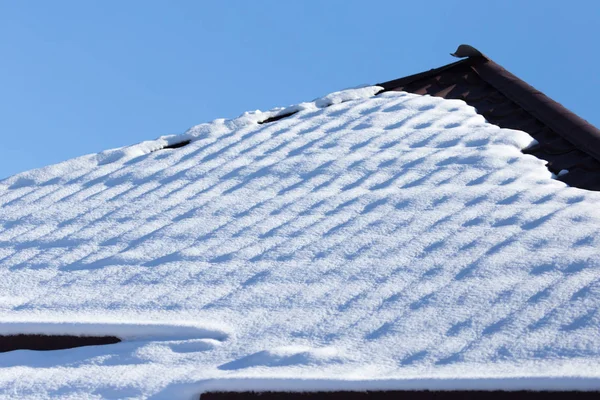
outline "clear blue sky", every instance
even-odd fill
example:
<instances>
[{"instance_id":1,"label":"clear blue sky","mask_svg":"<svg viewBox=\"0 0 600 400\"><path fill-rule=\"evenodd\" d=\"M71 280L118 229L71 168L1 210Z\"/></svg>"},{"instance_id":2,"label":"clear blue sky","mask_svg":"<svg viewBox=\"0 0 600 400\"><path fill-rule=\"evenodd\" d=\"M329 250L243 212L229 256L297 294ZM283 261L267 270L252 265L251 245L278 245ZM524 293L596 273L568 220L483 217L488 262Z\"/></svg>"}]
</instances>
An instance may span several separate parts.
<instances>
[{"instance_id":1,"label":"clear blue sky","mask_svg":"<svg viewBox=\"0 0 600 400\"><path fill-rule=\"evenodd\" d=\"M335 90L402 77L454 61L448 54L461 42L474 45L501 65L599 127L598 97L600 92L600 1L456 1L373 1L226 1L72 0L32 1L0 0L0 177L78 156L187 130L192 125L222 117L234 117L247 110L266 109L312 99Z\"/></svg>"}]
</instances>

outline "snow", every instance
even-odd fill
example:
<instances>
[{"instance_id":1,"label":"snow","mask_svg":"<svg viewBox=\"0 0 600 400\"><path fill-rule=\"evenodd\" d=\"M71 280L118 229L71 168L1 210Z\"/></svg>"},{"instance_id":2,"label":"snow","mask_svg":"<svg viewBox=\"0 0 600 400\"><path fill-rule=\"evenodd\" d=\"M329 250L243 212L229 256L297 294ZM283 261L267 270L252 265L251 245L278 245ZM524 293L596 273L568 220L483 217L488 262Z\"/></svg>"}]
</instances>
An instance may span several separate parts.
<instances>
[{"instance_id":1,"label":"snow","mask_svg":"<svg viewBox=\"0 0 600 400\"><path fill-rule=\"evenodd\" d=\"M201 338L222 341L226 340L229 335L226 329L220 329L214 326L202 326L180 323L134 322L136 321L123 322L105 321L107 322L91 321L59 321L53 322L39 321L0 322L0 332L4 335L29 334L48 335L102 336L115 336L123 340L168 340Z\"/></svg>"},{"instance_id":2,"label":"snow","mask_svg":"<svg viewBox=\"0 0 600 400\"><path fill-rule=\"evenodd\" d=\"M491 125L463 102L397 92L380 93L380 87L365 87L338 92L309 103L198 125L184 133L87 156L14 176L0 182L0 333L108 334L124 338L122 343L49 352L19 351L0 354L0 398L195 398L206 390L462 389L599 389L600 315L599 193L570 188L554 178L541 160L520 151L535 142L528 134ZM259 124L271 117L293 114L276 122ZM176 150L164 147L190 140L190 144Z\"/></svg>"}]
</instances>

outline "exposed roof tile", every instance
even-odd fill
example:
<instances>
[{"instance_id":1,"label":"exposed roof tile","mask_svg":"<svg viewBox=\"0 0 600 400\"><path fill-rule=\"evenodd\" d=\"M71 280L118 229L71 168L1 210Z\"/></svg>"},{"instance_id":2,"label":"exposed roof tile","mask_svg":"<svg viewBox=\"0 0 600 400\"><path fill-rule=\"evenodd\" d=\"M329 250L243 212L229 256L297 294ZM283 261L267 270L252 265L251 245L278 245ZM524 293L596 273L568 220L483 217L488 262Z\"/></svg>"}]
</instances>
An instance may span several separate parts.
<instances>
[{"instance_id":1,"label":"exposed roof tile","mask_svg":"<svg viewBox=\"0 0 600 400\"><path fill-rule=\"evenodd\" d=\"M501 127L525 131L534 137L541 144L528 152L548 162L548 166L552 172L557 173L563 170L569 170L568 174L561 175L559 179L572 186L592 190L600 190L600 130L521 80L475 49L469 46L462 45L455 54L459 56L468 55L468 58L428 71L379 84L387 90L404 91L419 94L424 94L451 99L462 99L474 108L490 122Z\"/></svg>"}]
</instances>

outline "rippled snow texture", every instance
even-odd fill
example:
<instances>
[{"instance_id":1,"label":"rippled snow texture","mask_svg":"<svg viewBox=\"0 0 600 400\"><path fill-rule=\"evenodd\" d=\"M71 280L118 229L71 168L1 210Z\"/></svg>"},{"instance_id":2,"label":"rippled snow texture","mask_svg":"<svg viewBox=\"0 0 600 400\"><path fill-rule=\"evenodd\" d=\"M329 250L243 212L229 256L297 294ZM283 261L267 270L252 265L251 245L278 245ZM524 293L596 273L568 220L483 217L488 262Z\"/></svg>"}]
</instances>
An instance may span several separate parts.
<instances>
[{"instance_id":1,"label":"rippled snow texture","mask_svg":"<svg viewBox=\"0 0 600 400\"><path fill-rule=\"evenodd\" d=\"M94 319L205 323L226 327L227 340L127 341L118 344L48 353L20 352L0 354L0 392L4 395L76 396L91 393L98 397L196 396L206 380L253 377L264 379L255 388L265 388L270 377L308 377L333 380L392 379L381 387L397 387L404 378L534 375L597 376L587 363L600 360L600 311L599 194L568 187L552 178L543 161L520 152L534 140L527 134L490 125L464 102L393 92L374 96L381 88L373 87L341 92L315 102L267 113L253 112L231 121L219 120L190 129L186 134L87 156L0 181L0 314L2 321L74 321ZM283 111L299 111L275 123L257 124ZM189 139L192 143L179 149L158 150L166 145ZM224 379L223 388L235 389L236 385ZM320 385L308 380L306 390Z\"/></svg>"}]
</instances>

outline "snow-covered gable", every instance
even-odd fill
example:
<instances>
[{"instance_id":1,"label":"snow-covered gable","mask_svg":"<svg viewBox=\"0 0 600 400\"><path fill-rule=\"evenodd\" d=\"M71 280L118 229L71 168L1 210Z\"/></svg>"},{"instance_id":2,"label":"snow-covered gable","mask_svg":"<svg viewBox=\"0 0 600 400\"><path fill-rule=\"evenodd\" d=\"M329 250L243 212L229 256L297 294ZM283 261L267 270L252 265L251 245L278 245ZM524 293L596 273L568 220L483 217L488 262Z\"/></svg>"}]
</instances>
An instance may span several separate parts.
<instances>
[{"instance_id":1,"label":"snow-covered gable","mask_svg":"<svg viewBox=\"0 0 600 400\"><path fill-rule=\"evenodd\" d=\"M598 193L571 188L554 179L541 160L520 151L534 143L528 134L491 125L464 102L398 92L380 93L377 86L339 92L292 108L245 114L238 119L198 125L184 134L82 157L0 181L0 333L107 334L124 338L123 343L42 353L21 350L0 355L0 395L130 397L190 398L205 390L268 389L297 390L350 389L451 389L461 388L598 389L600 278ZM296 112L274 123L258 124L268 118ZM159 149L190 139L191 143L178 149Z\"/></svg>"}]
</instances>

